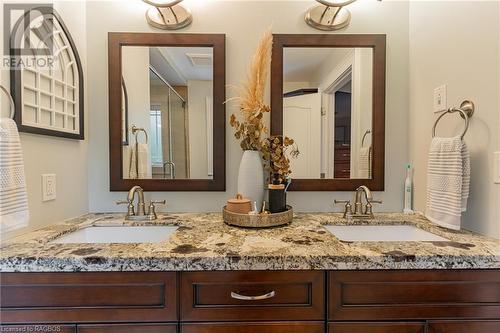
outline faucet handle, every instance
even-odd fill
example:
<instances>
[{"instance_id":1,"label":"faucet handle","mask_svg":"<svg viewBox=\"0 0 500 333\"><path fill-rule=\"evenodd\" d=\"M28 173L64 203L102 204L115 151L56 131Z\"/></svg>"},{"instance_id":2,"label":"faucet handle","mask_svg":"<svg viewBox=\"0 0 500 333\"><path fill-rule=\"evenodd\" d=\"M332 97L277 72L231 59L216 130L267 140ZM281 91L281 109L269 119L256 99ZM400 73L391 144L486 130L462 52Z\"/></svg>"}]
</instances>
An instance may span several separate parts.
<instances>
[{"instance_id":1,"label":"faucet handle","mask_svg":"<svg viewBox=\"0 0 500 333\"><path fill-rule=\"evenodd\" d=\"M369 200L366 205L365 214L369 215L373 217L373 212L372 207L373 207L372 203L382 204L384 202L381 200Z\"/></svg>"},{"instance_id":2,"label":"faucet handle","mask_svg":"<svg viewBox=\"0 0 500 333\"><path fill-rule=\"evenodd\" d=\"M164 205L166 204L166 200L159 200L157 201L151 200L150 205L153 204L153 205L156 204L160 204Z\"/></svg>"},{"instance_id":3,"label":"faucet handle","mask_svg":"<svg viewBox=\"0 0 500 333\"><path fill-rule=\"evenodd\" d=\"M160 204L164 205L166 204L166 200L161 200L157 201L151 200L149 206L148 213L147 215L149 220L156 220L157 218L155 207L156 209L155 204Z\"/></svg>"},{"instance_id":4,"label":"faucet handle","mask_svg":"<svg viewBox=\"0 0 500 333\"><path fill-rule=\"evenodd\" d=\"M343 215L344 218L347 218L352 215L352 204L351 206L350 200L336 200L335 198L334 203L335 204L345 204L344 208L345 207Z\"/></svg>"},{"instance_id":5,"label":"faucet handle","mask_svg":"<svg viewBox=\"0 0 500 333\"><path fill-rule=\"evenodd\" d=\"M131 202L127 200L120 200L116 201L116 203L117 205L128 204Z\"/></svg>"},{"instance_id":6,"label":"faucet handle","mask_svg":"<svg viewBox=\"0 0 500 333\"><path fill-rule=\"evenodd\" d=\"M115 204L119 205L126 204L127 206L127 217L134 216L135 214L134 207L132 202L128 200L119 200L115 202L117 203Z\"/></svg>"},{"instance_id":7,"label":"faucet handle","mask_svg":"<svg viewBox=\"0 0 500 333\"><path fill-rule=\"evenodd\" d=\"M372 203L381 204L384 202L381 200L369 200L368 203Z\"/></svg>"}]
</instances>

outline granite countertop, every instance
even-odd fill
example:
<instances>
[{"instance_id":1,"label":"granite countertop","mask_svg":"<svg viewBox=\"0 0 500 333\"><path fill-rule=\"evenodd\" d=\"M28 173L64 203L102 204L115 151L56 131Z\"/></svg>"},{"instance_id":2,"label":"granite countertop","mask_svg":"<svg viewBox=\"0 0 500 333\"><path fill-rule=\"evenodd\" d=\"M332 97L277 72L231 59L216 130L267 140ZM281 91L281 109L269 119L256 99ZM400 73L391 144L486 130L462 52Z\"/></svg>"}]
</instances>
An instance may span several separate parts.
<instances>
[{"instance_id":1,"label":"granite countertop","mask_svg":"<svg viewBox=\"0 0 500 333\"><path fill-rule=\"evenodd\" d=\"M202 270L344 270L371 269L500 269L500 241L465 231L452 231L436 226L420 215L386 214L376 214L375 220L359 221L346 221L340 214L312 213L296 213L293 223L284 227L265 229L244 229L225 225L219 212L196 214L176 214L160 215L158 220L153 223L125 222L122 214L90 214L49 226L4 242L0 249L0 272L112 271L169 271ZM125 224L178 225L178 229L168 241L157 243L107 244L56 244L50 242L60 236L91 225L107 226ZM323 228L327 224L333 225L344 224L399 224L414 225L450 240L449 242L342 242Z\"/></svg>"}]
</instances>

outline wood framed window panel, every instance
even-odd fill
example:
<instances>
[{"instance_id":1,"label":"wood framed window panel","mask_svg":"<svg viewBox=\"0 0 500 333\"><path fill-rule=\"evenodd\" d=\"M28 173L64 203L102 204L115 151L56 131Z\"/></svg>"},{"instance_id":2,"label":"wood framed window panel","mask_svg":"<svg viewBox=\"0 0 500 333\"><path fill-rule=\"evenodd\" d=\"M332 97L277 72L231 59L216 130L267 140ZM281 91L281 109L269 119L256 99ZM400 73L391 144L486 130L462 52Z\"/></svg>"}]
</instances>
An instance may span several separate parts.
<instances>
[{"instance_id":1,"label":"wood framed window panel","mask_svg":"<svg viewBox=\"0 0 500 333\"><path fill-rule=\"evenodd\" d=\"M45 57L52 59L52 66L39 67L35 66L23 66L16 68L11 68L11 92L14 98L16 109L15 120L20 131L24 132L82 140L84 139L84 132L83 73L80 59L75 45L67 28L61 18L52 7L37 7L28 11L15 23L10 42L10 49L11 57L22 59L23 55L14 45L21 45L20 39L28 34L38 36L37 43L44 43L49 37L51 41L52 53L47 52ZM32 11L40 12L42 16L30 15ZM36 60L38 56L34 51L30 57ZM29 26L25 31L19 32L24 26ZM29 18L34 21L26 22ZM30 46L34 42L30 40ZM43 33L39 31L45 29Z\"/></svg>"}]
</instances>

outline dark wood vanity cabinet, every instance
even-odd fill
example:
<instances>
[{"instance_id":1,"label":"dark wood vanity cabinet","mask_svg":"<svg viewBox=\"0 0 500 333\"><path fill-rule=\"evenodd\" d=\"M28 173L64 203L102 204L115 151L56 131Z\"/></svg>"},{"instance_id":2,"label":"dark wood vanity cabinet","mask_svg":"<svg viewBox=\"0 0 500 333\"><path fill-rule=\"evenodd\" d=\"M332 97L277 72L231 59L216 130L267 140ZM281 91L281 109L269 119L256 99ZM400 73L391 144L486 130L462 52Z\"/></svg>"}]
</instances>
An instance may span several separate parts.
<instances>
[{"instance_id":1,"label":"dark wood vanity cabinet","mask_svg":"<svg viewBox=\"0 0 500 333\"><path fill-rule=\"evenodd\" d=\"M26 323L30 324L47 323L55 324L59 323L132 322L177 321L178 316L177 307L177 274L173 272L132 272L120 273L110 272L88 273L1 273L1 287L0 298L2 323Z\"/></svg>"},{"instance_id":2,"label":"dark wood vanity cabinet","mask_svg":"<svg viewBox=\"0 0 500 333\"><path fill-rule=\"evenodd\" d=\"M500 333L500 270L409 270L402 271L254 271L167 272L79 273L1 273L1 319L0 332L12 332L16 325L59 327L57 332L102 333L349 333Z\"/></svg>"},{"instance_id":3,"label":"dark wood vanity cabinet","mask_svg":"<svg viewBox=\"0 0 500 333\"><path fill-rule=\"evenodd\" d=\"M307 271L285 272L276 271L256 272L187 272L181 274L181 321L260 321L267 320L272 321L305 320L324 320L325 314L325 273L320 271Z\"/></svg>"},{"instance_id":4,"label":"dark wood vanity cabinet","mask_svg":"<svg viewBox=\"0 0 500 333\"><path fill-rule=\"evenodd\" d=\"M3 325L3 320L0 316L0 333L5 333L10 332L8 333L19 332L35 332L68 333L76 333L76 325L54 325L50 324L16 325Z\"/></svg>"},{"instance_id":5,"label":"dark wood vanity cabinet","mask_svg":"<svg viewBox=\"0 0 500 333\"><path fill-rule=\"evenodd\" d=\"M105 325L99 324L97 325L78 325L77 333L82 333L177 333L178 327L176 324L117 324Z\"/></svg>"},{"instance_id":6,"label":"dark wood vanity cabinet","mask_svg":"<svg viewBox=\"0 0 500 333\"><path fill-rule=\"evenodd\" d=\"M363 320L427 320L435 318L453 318L460 319L471 318L500 319L500 271L496 270L446 271L442 270L412 271L330 271L328 280L329 286L329 310L328 319L334 321Z\"/></svg>"},{"instance_id":7,"label":"dark wood vanity cabinet","mask_svg":"<svg viewBox=\"0 0 500 333\"><path fill-rule=\"evenodd\" d=\"M484 333L496 333L500 332L500 320L484 321L464 321L460 320L458 321L433 321L429 322L428 329L427 333L469 333L473 332Z\"/></svg>"},{"instance_id":8,"label":"dark wood vanity cabinet","mask_svg":"<svg viewBox=\"0 0 500 333\"><path fill-rule=\"evenodd\" d=\"M425 333L425 322L368 322L364 323L340 322L336 322L334 323L329 323L328 328L328 333Z\"/></svg>"},{"instance_id":9,"label":"dark wood vanity cabinet","mask_svg":"<svg viewBox=\"0 0 500 333\"><path fill-rule=\"evenodd\" d=\"M238 323L194 323L182 324L180 332L183 333L325 333L325 326L323 322L263 322L265 323L257 322L242 322Z\"/></svg>"}]
</instances>

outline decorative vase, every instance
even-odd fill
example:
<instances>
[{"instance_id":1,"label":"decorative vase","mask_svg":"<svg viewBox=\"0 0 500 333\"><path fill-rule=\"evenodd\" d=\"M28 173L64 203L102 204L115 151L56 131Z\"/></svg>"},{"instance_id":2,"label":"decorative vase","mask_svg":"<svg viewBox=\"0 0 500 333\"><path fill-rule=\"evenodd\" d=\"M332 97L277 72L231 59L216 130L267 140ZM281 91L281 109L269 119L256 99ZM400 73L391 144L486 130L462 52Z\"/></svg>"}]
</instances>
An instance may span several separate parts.
<instances>
[{"instance_id":1,"label":"decorative vase","mask_svg":"<svg viewBox=\"0 0 500 333\"><path fill-rule=\"evenodd\" d=\"M237 191L244 197L256 202L258 209L262 208L262 203L264 199L265 190L264 183L264 175L263 164L259 151L245 150L242 157L239 168Z\"/></svg>"}]
</instances>

